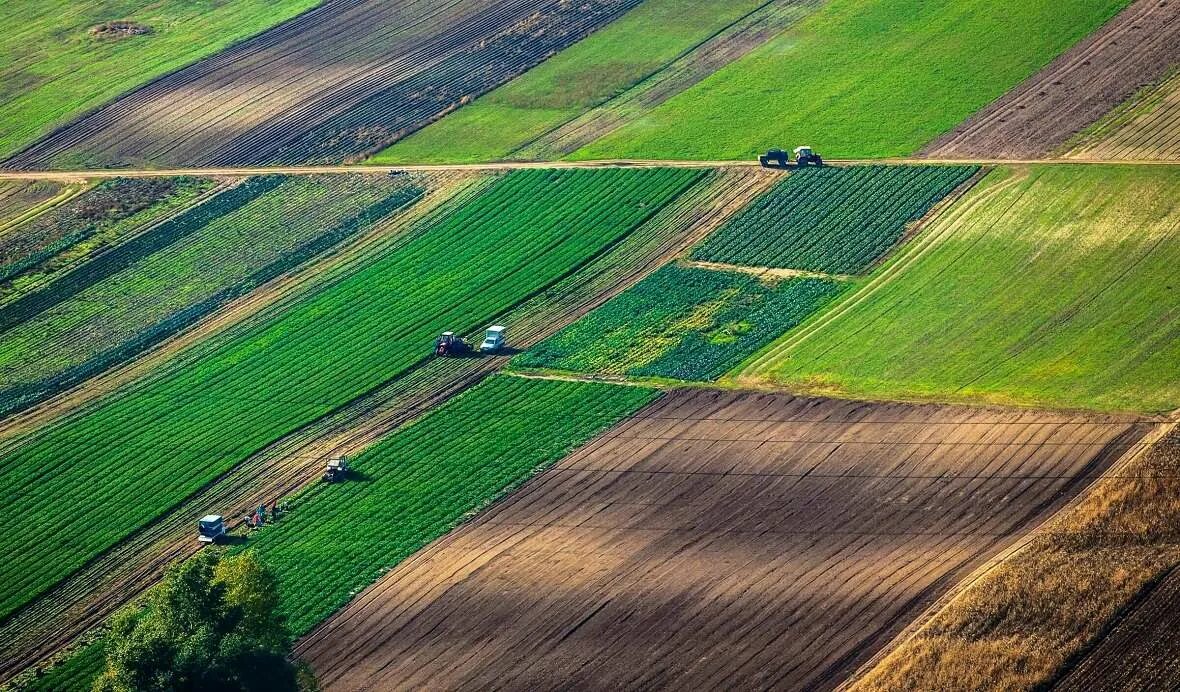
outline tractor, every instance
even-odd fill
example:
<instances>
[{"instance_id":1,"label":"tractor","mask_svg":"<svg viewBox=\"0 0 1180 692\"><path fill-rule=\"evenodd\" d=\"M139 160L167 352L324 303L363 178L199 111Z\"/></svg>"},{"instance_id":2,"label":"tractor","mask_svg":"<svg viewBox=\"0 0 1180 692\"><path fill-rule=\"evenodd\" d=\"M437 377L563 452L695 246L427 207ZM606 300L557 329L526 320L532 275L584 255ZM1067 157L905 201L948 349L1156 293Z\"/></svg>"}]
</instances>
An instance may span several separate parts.
<instances>
[{"instance_id":1,"label":"tractor","mask_svg":"<svg viewBox=\"0 0 1180 692\"><path fill-rule=\"evenodd\" d=\"M349 470L347 459L343 457L328 460L322 478L323 482L330 483L334 483L342 481L347 477Z\"/></svg>"},{"instance_id":2,"label":"tractor","mask_svg":"<svg viewBox=\"0 0 1180 692\"><path fill-rule=\"evenodd\" d=\"M765 168L786 168L792 165L799 168L811 165L818 166L823 166L822 157L814 152L810 146L801 146L794 149L794 161L792 162L789 153L777 148L768 150L766 154L759 156L759 164Z\"/></svg>"},{"instance_id":3,"label":"tractor","mask_svg":"<svg viewBox=\"0 0 1180 692\"><path fill-rule=\"evenodd\" d=\"M463 339L448 331L443 333L436 339L434 347L434 352L436 356L445 357L458 357L466 355L471 352L471 347Z\"/></svg>"}]
</instances>

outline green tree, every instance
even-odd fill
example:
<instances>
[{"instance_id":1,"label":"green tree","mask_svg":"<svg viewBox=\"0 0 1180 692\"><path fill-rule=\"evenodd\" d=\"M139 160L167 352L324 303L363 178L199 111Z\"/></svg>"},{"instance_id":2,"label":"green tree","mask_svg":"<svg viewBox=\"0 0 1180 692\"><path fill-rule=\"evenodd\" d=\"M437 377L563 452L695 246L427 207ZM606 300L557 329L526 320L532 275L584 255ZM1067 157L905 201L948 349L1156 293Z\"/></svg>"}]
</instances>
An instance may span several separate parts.
<instances>
[{"instance_id":1,"label":"green tree","mask_svg":"<svg viewBox=\"0 0 1180 692\"><path fill-rule=\"evenodd\" d=\"M150 592L146 609L126 611L113 618L108 643L106 669L93 685L96 692L240 690L306 690L310 676L287 660L292 640L278 609L277 578L250 551L228 557L221 551L209 550L171 569L161 584Z\"/></svg>"}]
</instances>

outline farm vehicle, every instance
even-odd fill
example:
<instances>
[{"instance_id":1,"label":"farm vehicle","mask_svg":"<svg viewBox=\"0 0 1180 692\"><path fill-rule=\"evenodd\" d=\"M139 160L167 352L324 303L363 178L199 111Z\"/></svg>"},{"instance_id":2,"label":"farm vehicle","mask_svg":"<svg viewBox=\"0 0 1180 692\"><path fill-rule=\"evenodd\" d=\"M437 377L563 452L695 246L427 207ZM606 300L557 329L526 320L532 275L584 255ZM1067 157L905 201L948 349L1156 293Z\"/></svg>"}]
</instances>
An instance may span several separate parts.
<instances>
[{"instance_id":1,"label":"farm vehicle","mask_svg":"<svg viewBox=\"0 0 1180 692\"><path fill-rule=\"evenodd\" d=\"M197 526L198 536L198 541L202 543L215 543L225 535L226 531L226 526L222 515L207 515L198 520Z\"/></svg>"},{"instance_id":2,"label":"farm vehicle","mask_svg":"<svg viewBox=\"0 0 1180 692\"><path fill-rule=\"evenodd\" d=\"M800 146L793 150L794 158L793 162L789 153L777 148L768 150L766 154L759 156L759 164L765 168L787 168L792 166L797 167L805 167L810 165L819 166L823 165L822 157L809 146Z\"/></svg>"},{"instance_id":3,"label":"farm vehicle","mask_svg":"<svg viewBox=\"0 0 1180 692\"><path fill-rule=\"evenodd\" d=\"M500 352L505 347L505 326L495 325L486 330L484 340L476 350L462 338L449 331L442 333L435 341L434 350L435 356L446 357L462 357L476 352L481 353L492 354Z\"/></svg>"},{"instance_id":4,"label":"farm vehicle","mask_svg":"<svg viewBox=\"0 0 1180 692\"><path fill-rule=\"evenodd\" d=\"M322 481L328 483L334 483L342 481L347 477L349 470L349 466L346 457L344 457L330 459L327 463L322 476Z\"/></svg>"}]
</instances>

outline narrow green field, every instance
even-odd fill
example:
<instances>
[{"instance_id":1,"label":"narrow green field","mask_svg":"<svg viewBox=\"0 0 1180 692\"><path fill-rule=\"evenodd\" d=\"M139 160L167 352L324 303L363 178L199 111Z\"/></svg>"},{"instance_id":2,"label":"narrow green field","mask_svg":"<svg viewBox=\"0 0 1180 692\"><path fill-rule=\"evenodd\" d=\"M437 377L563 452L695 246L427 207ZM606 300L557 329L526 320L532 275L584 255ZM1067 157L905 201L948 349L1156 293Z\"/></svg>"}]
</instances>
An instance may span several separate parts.
<instances>
[{"instance_id":1,"label":"narrow green field","mask_svg":"<svg viewBox=\"0 0 1180 692\"><path fill-rule=\"evenodd\" d=\"M805 169L793 173L742 211L693 250L691 257L701 261L805 270L833 274L856 274L864 271L891 249L901 238L910 223L917 220L978 170L978 166L860 166Z\"/></svg>"},{"instance_id":2,"label":"narrow green field","mask_svg":"<svg viewBox=\"0 0 1180 692\"><path fill-rule=\"evenodd\" d=\"M214 53L318 5L321 0L104 0L100 2L75 2L71 0L7 0L0 4L5 39L0 44L0 158L10 155L39 136L77 116L151 80ZM116 32L100 33L95 27L116 20L129 20L149 30L137 35Z\"/></svg>"},{"instance_id":3,"label":"narrow green field","mask_svg":"<svg viewBox=\"0 0 1180 692\"><path fill-rule=\"evenodd\" d=\"M513 368L557 370L597 374L700 380L713 380L810 315L846 287L839 282L821 279L799 278L766 282L747 274L668 265L585 317L513 359Z\"/></svg>"},{"instance_id":4,"label":"narrow green field","mask_svg":"<svg viewBox=\"0 0 1180 692\"><path fill-rule=\"evenodd\" d=\"M1180 172L1171 168L1047 166L996 170L881 269L863 290L850 294L825 315L763 352L734 377L742 383L783 385L797 391L878 398L910 398L1148 412L1180 408L1180 279Z\"/></svg>"},{"instance_id":5,"label":"narrow green field","mask_svg":"<svg viewBox=\"0 0 1180 692\"><path fill-rule=\"evenodd\" d=\"M711 0L647 0L626 15L516 79L374 156L369 162L376 164L477 162L502 159L537 136L629 88L735 20L762 4L766 0L737 0L720 4Z\"/></svg>"},{"instance_id":6,"label":"narrow green field","mask_svg":"<svg viewBox=\"0 0 1180 692\"><path fill-rule=\"evenodd\" d=\"M913 152L1007 91L1116 14L1129 0L830 0L818 11L760 49L714 73L710 78L664 103L648 115L575 152L572 158L746 159L771 146L812 145L827 158L863 158L902 156Z\"/></svg>"},{"instance_id":7,"label":"narrow green field","mask_svg":"<svg viewBox=\"0 0 1180 692\"><path fill-rule=\"evenodd\" d=\"M0 616L7 614L88 560L261 448L405 372L430 355L432 339L445 328L468 333L553 284L625 236L704 174L686 169L599 169L562 171L534 170L509 173L474 199L408 231L404 239L324 289L300 301L238 337L166 373L6 449L0 473L0 503L15 516L32 517L28 529L0 533L0 548L8 557L0 568ZM48 507L67 507L68 511L44 511Z\"/></svg>"}]
</instances>

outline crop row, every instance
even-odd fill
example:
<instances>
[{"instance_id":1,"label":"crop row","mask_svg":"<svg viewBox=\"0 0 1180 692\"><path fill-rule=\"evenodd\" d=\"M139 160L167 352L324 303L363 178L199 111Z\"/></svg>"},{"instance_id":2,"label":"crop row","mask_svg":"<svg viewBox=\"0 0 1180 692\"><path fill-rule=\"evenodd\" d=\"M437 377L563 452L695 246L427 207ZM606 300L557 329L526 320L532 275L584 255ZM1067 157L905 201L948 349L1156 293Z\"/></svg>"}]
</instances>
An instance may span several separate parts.
<instances>
[{"instance_id":1,"label":"crop row","mask_svg":"<svg viewBox=\"0 0 1180 692\"><path fill-rule=\"evenodd\" d=\"M563 370L588 373L663 377L690 380L714 380L761 347L793 327L842 290L843 283L825 279L797 278L769 284L746 274L668 265L585 317L512 360L515 367Z\"/></svg>"},{"instance_id":2,"label":"crop row","mask_svg":"<svg viewBox=\"0 0 1180 692\"><path fill-rule=\"evenodd\" d=\"M326 250L379 218L419 198L422 188L401 181L352 177L321 178L268 176L251 180L96 258L37 292L0 310L0 323L9 328L0 333L0 412L24 407L127 359L189 325L234 298Z\"/></svg>"},{"instance_id":3,"label":"crop row","mask_svg":"<svg viewBox=\"0 0 1180 692\"><path fill-rule=\"evenodd\" d=\"M858 274L869 268L896 244L908 226L975 173L978 166L872 166L809 168L794 172L692 251L693 259L744 265L788 268L838 274Z\"/></svg>"},{"instance_id":4,"label":"crop row","mask_svg":"<svg viewBox=\"0 0 1180 692\"><path fill-rule=\"evenodd\" d=\"M182 208L214 184L210 179L178 177L136 179L118 178L102 182L68 201L17 225L0 237L0 298L5 304L15 296L28 291L30 286L44 282L48 277L100 250L118 242L127 235L175 210Z\"/></svg>"},{"instance_id":5,"label":"crop row","mask_svg":"<svg viewBox=\"0 0 1180 692\"><path fill-rule=\"evenodd\" d=\"M666 169L554 170L511 172L471 201L406 235L406 239L327 287L285 309L230 342L39 435L7 453L0 475L4 506L16 516L37 516L38 531L5 530L0 545L12 558L0 567L0 583L5 584L0 613L7 613L253 453L362 394L408 371L429 355L431 338L446 328L468 331L542 290L612 245L694 182L701 172ZM43 513L44 508L64 503L71 511Z\"/></svg>"}]
</instances>

